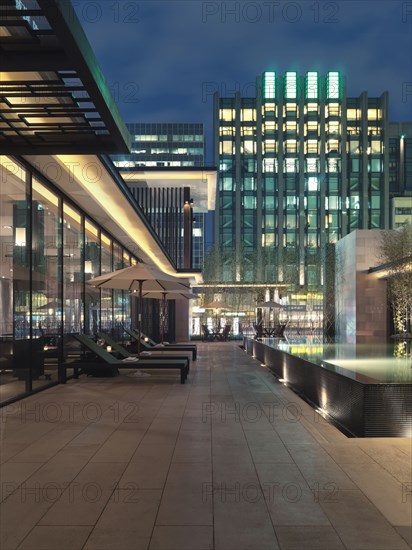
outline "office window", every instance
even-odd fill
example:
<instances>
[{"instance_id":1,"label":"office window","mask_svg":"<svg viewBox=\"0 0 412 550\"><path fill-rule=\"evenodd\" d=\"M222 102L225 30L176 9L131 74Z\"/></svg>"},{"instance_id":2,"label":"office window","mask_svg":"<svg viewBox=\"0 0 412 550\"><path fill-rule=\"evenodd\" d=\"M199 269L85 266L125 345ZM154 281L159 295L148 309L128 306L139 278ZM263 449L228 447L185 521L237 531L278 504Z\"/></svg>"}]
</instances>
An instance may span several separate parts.
<instances>
[{"instance_id":1,"label":"office window","mask_svg":"<svg viewBox=\"0 0 412 550\"><path fill-rule=\"evenodd\" d=\"M286 72L285 85L285 89L284 93L286 99L296 99L297 97L297 73L295 72Z\"/></svg>"},{"instance_id":2,"label":"office window","mask_svg":"<svg viewBox=\"0 0 412 550\"><path fill-rule=\"evenodd\" d=\"M305 153L308 154L318 154L319 150L319 142L316 140L310 139L305 142Z\"/></svg>"},{"instance_id":3,"label":"office window","mask_svg":"<svg viewBox=\"0 0 412 550\"><path fill-rule=\"evenodd\" d=\"M244 141L242 145L241 146L241 153L246 154L254 154L256 151L256 142L252 141Z\"/></svg>"},{"instance_id":4,"label":"office window","mask_svg":"<svg viewBox=\"0 0 412 550\"><path fill-rule=\"evenodd\" d=\"M284 168L286 172L290 173L294 172L298 172L298 159L294 158L286 158L288 159L284 159Z\"/></svg>"},{"instance_id":5,"label":"office window","mask_svg":"<svg viewBox=\"0 0 412 550\"><path fill-rule=\"evenodd\" d=\"M340 99L341 95L340 86L340 76L339 72L330 71L327 75L327 99Z\"/></svg>"},{"instance_id":6,"label":"office window","mask_svg":"<svg viewBox=\"0 0 412 550\"><path fill-rule=\"evenodd\" d=\"M318 172L318 168L319 160L315 158L307 158L306 161L306 171L309 172Z\"/></svg>"},{"instance_id":7,"label":"office window","mask_svg":"<svg viewBox=\"0 0 412 550\"><path fill-rule=\"evenodd\" d=\"M242 122L251 121L255 121L256 119L256 110L254 109L241 109L241 120Z\"/></svg>"},{"instance_id":8,"label":"office window","mask_svg":"<svg viewBox=\"0 0 412 550\"><path fill-rule=\"evenodd\" d=\"M220 120L227 121L231 121L235 120L235 113L234 109L230 109L224 108L226 109L220 109Z\"/></svg>"},{"instance_id":9,"label":"office window","mask_svg":"<svg viewBox=\"0 0 412 550\"><path fill-rule=\"evenodd\" d=\"M220 154L230 154L230 155L234 154L234 143L231 141L221 141L220 144Z\"/></svg>"},{"instance_id":10,"label":"office window","mask_svg":"<svg viewBox=\"0 0 412 550\"><path fill-rule=\"evenodd\" d=\"M305 80L306 86L306 99L317 99L318 97L318 73L316 72L308 72L306 75L306 82Z\"/></svg>"},{"instance_id":11,"label":"office window","mask_svg":"<svg viewBox=\"0 0 412 550\"><path fill-rule=\"evenodd\" d=\"M276 141L273 139L265 139L263 143L263 152L266 153L272 153L276 152Z\"/></svg>"},{"instance_id":12,"label":"office window","mask_svg":"<svg viewBox=\"0 0 412 550\"><path fill-rule=\"evenodd\" d=\"M373 172L380 172L381 170L381 166L382 164L380 159L372 159L370 164L372 173Z\"/></svg>"},{"instance_id":13,"label":"office window","mask_svg":"<svg viewBox=\"0 0 412 550\"><path fill-rule=\"evenodd\" d=\"M266 100L271 99L275 99L276 95L276 73L274 72L265 72L263 76L263 85L264 99Z\"/></svg>"},{"instance_id":14,"label":"office window","mask_svg":"<svg viewBox=\"0 0 412 550\"><path fill-rule=\"evenodd\" d=\"M382 143L380 140L372 140L371 145L371 153L374 154L379 154L381 153Z\"/></svg>"},{"instance_id":15,"label":"office window","mask_svg":"<svg viewBox=\"0 0 412 550\"><path fill-rule=\"evenodd\" d=\"M309 176L307 182L307 187L308 191L318 191L319 182L318 177L313 176Z\"/></svg>"}]
</instances>

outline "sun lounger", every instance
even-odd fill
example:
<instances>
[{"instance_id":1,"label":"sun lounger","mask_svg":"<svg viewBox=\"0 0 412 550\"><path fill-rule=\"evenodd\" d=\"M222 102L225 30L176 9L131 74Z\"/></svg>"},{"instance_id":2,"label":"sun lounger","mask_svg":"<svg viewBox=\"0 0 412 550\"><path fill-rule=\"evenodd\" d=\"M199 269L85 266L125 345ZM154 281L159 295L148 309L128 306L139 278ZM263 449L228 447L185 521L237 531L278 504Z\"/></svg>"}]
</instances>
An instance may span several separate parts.
<instances>
[{"instance_id":1,"label":"sun lounger","mask_svg":"<svg viewBox=\"0 0 412 550\"><path fill-rule=\"evenodd\" d=\"M177 355L182 350L175 350L175 352L172 350L167 350L166 353L162 352L161 350L153 349L153 351L145 352L151 355L140 355L140 359L155 360L159 359L166 360L168 359L173 360L181 360L187 362L187 367L189 373L190 370L190 359L188 355ZM119 354L122 359L128 358L139 357L137 354L130 353L126 348L115 341L111 336L107 334L99 331L96 335L108 345L112 347L112 350ZM168 351L173 353L167 354Z\"/></svg>"},{"instance_id":2,"label":"sun lounger","mask_svg":"<svg viewBox=\"0 0 412 550\"><path fill-rule=\"evenodd\" d=\"M184 384L187 377L188 371L187 360L167 359L161 359L153 360L137 358L134 361L127 358L124 360L118 360L88 337L84 335L74 334L73 337L99 358L108 370L127 368L125 369L175 369L180 371L180 378L181 384ZM91 371L96 367L101 370L103 366L102 363L98 363L86 360L80 360L80 363L68 363L64 366L68 368L81 368L84 372Z\"/></svg>"},{"instance_id":3,"label":"sun lounger","mask_svg":"<svg viewBox=\"0 0 412 550\"><path fill-rule=\"evenodd\" d=\"M172 351L191 351L193 360L196 360L197 356L197 346L193 344L170 344L168 343L163 345L155 343L154 341L150 339L146 336L142 334L141 342L141 346L146 350L157 350L166 349ZM138 335L136 331L123 327L125 332L130 336L137 341L138 339Z\"/></svg>"}]
</instances>

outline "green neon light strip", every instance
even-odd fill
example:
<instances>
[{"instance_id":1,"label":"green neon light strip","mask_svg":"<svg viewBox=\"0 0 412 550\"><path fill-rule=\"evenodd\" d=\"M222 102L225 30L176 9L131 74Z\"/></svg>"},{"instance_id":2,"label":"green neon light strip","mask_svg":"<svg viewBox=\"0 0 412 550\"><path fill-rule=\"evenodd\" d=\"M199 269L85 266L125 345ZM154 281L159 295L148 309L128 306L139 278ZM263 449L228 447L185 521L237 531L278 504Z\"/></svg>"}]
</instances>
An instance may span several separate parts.
<instances>
[{"instance_id":1,"label":"green neon light strip","mask_svg":"<svg viewBox=\"0 0 412 550\"><path fill-rule=\"evenodd\" d=\"M297 73L295 72L286 72L285 89L285 98L288 99L296 99L297 95Z\"/></svg>"},{"instance_id":2,"label":"green neon light strip","mask_svg":"<svg viewBox=\"0 0 412 550\"><path fill-rule=\"evenodd\" d=\"M276 73L274 72L265 72L264 75L264 99L268 100L269 99L275 99L275 95L276 89L275 85L276 81Z\"/></svg>"},{"instance_id":3,"label":"green neon light strip","mask_svg":"<svg viewBox=\"0 0 412 550\"><path fill-rule=\"evenodd\" d=\"M327 77L327 99L341 99L341 87L340 85L341 81L339 72L328 72Z\"/></svg>"},{"instance_id":4,"label":"green neon light strip","mask_svg":"<svg viewBox=\"0 0 412 550\"><path fill-rule=\"evenodd\" d=\"M308 72L306 75L306 99L318 99L319 95L318 86L318 73L316 72Z\"/></svg>"}]
</instances>

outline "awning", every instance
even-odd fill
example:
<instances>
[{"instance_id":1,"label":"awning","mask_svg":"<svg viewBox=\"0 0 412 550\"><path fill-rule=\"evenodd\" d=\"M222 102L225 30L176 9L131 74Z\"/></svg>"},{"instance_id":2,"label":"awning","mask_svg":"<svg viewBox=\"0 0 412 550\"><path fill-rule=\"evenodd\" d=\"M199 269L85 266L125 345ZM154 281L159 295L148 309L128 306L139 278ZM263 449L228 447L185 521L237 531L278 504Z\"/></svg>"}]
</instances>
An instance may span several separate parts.
<instances>
[{"instance_id":1,"label":"awning","mask_svg":"<svg viewBox=\"0 0 412 550\"><path fill-rule=\"evenodd\" d=\"M92 154L130 152L130 136L95 58L89 43L72 6L69 1L47 0L2 0L0 7L0 152L7 154L21 155L28 154Z\"/></svg>"}]
</instances>

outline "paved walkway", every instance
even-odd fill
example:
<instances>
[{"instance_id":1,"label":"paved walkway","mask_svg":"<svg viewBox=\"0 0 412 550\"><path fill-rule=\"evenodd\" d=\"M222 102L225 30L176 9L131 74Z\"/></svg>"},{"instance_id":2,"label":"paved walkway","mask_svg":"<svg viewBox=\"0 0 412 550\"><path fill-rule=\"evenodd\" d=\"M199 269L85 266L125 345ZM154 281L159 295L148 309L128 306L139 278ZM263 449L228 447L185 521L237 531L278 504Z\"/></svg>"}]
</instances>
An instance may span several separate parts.
<instances>
[{"instance_id":1,"label":"paved walkway","mask_svg":"<svg viewBox=\"0 0 412 550\"><path fill-rule=\"evenodd\" d=\"M2 436L1 503L2 550L16 549L155 550L299 550L310 549L407 550L412 543L411 522L412 518L411 439L348 439L323 419L234 343L199 344L199 359L193 366L187 385L180 385L176 374L138 378L125 374L113 379L82 378L31 397L0 411Z\"/></svg>"}]
</instances>

